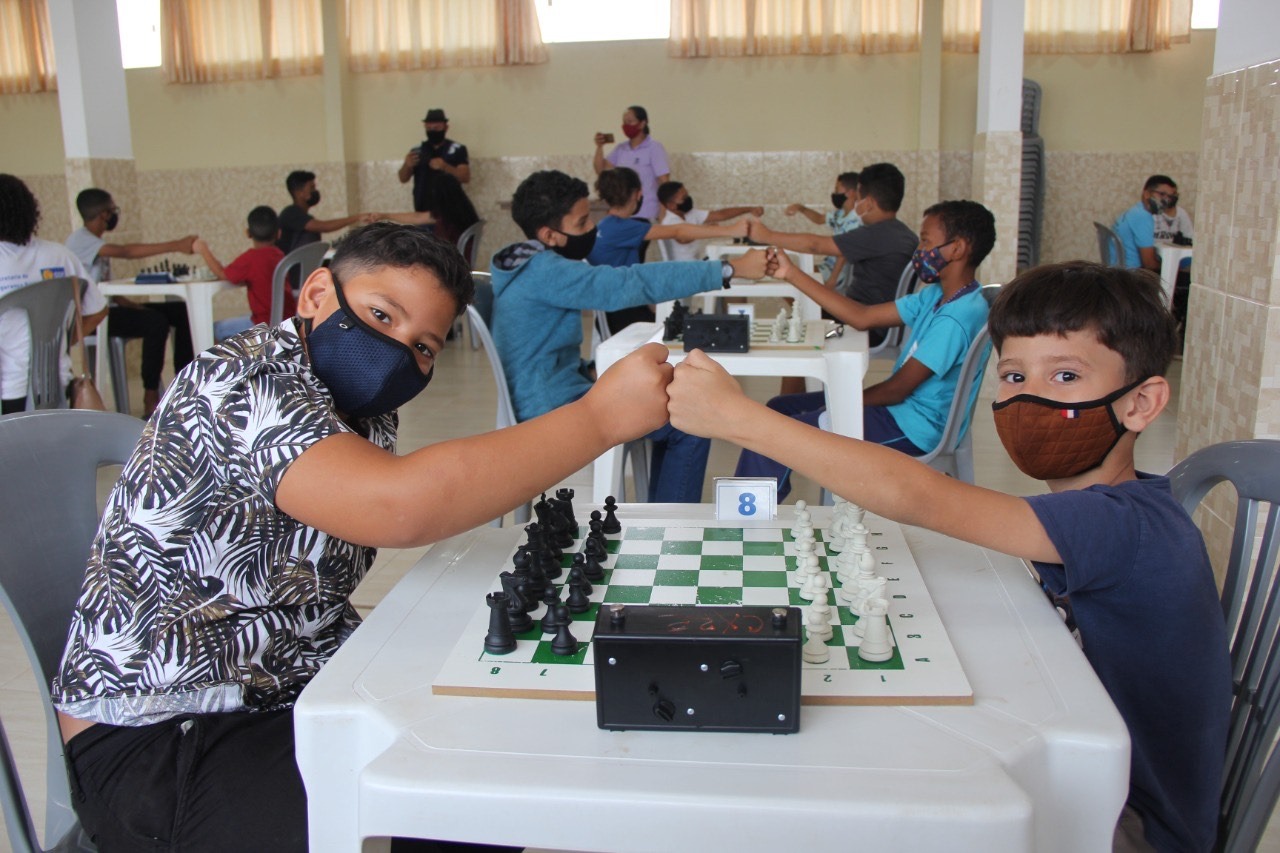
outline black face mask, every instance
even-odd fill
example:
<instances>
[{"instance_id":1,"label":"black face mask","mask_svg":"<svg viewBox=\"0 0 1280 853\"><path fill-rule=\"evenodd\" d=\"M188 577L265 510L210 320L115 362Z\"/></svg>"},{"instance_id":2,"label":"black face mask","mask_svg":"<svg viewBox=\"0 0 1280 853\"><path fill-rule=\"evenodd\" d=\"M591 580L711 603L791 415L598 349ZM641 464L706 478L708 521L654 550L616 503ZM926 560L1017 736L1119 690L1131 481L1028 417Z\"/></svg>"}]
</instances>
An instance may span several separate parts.
<instances>
[{"instance_id":1,"label":"black face mask","mask_svg":"<svg viewBox=\"0 0 1280 853\"><path fill-rule=\"evenodd\" d=\"M843 193L833 193L831 196L831 201L834 208L838 210L842 209L847 200L847 194Z\"/></svg>"},{"instance_id":2,"label":"black face mask","mask_svg":"<svg viewBox=\"0 0 1280 853\"><path fill-rule=\"evenodd\" d=\"M589 231L578 235L570 235L560 231L556 231L566 237L567 241L566 245L552 247L555 252L568 259L578 261L586 259L591 252L595 244L597 231L594 226Z\"/></svg>"},{"instance_id":3,"label":"black face mask","mask_svg":"<svg viewBox=\"0 0 1280 853\"><path fill-rule=\"evenodd\" d=\"M444 141L445 137L445 131L441 130L428 130L426 133L426 138L429 145L437 145Z\"/></svg>"},{"instance_id":4,"label":"black face mask","mask_svg":"<svg viewBox=\"0 0 1280 853\"><path fill-rule=\"evenodd\" d=\"M636 206L632 213L633 216L637 215L643 206L644 201L644 197L642 194L637 200Z\"/></svg>"},{"instance_id":5,"label":"black face mask","mask_svg":"<svg viewBox=\"0 0 1280 853\"><path fill-rule=\"evenodd\" d=\"M693 209L693 201L691 196L687 196L684 200L675 207L679 212L687 214Z\"/></svg>"},{"instance_id":6,"label":"black face mask","mask_svg":"<svg viewBox=\"0 0 1280 853\"><path fill-rule=\"evenodd\" d=\"M119 220L119 212L112 212L108 218L106 225L106 231L112 231L117 227Z\"/></svg>"},{"instance_id":7,"label":"black face mask","mask_svg":"<svg viewBox=\"0 0 1280 853\"><path fill-rule=\"evenodd\" d=\"M318 205L321 199L321 193L317 190L313 190L307 201L307 206L314 206Z\"/></svg>"}]
</instances>

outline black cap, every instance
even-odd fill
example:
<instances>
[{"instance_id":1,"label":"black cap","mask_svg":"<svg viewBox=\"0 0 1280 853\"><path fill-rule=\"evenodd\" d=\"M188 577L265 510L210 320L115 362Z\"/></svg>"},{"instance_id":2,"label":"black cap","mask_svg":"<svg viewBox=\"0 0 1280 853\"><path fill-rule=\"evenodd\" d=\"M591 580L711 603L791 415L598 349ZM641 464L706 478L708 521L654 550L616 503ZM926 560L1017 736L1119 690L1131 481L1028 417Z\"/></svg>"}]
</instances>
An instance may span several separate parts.
<instances>
[{"instance_id":1,"label":"black cap","mask_svg":"<svg viewBox=\"0 0 1280 853\"><path fill-rule=\"evenodd\" d=\"M443 109L437 108L432 108L427 111L425 118L422 120L425 122L447 122L448 120Z\"/></svg>"}]
</instances>

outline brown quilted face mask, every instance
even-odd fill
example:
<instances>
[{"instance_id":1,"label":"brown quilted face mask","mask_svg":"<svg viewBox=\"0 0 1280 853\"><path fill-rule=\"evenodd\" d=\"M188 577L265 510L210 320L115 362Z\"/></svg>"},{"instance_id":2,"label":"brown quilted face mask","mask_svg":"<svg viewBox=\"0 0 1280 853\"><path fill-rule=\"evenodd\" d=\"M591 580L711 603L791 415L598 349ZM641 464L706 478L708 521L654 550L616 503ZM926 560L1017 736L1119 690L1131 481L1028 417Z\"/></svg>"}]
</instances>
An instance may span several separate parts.
<instances>
[{"instance_id":1,"label":"brown quilted face mask","mask_svg":"<svg viewBox=\"0 0 1280 853\"><path fill-rule=\"evenodd\" d=\"M1114 415L1111 404L1146 380L1142 379L1097 400L1074 403L1064 403L1026 393L992 405L997 432L1006 450L1019 469L1037 480L1055 480L1074 476L1099 466L1127 430Z\"/></svg>"}]
</instances>

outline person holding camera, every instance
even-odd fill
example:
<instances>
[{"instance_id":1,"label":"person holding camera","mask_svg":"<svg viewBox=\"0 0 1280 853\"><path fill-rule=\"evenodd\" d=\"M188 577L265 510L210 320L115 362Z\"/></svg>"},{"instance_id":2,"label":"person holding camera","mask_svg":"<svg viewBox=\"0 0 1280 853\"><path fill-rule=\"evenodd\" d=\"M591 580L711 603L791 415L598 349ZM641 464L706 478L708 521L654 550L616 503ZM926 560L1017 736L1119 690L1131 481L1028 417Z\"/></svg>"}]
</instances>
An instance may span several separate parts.
<instances>
[{"instance_id":1,"label":"person holding camera","mask_svg":"<svg viewBox=\"0 0 1280 853\"><path fill-rule=\"evenodd\" d=\"M634 216L652 221L658 218L661 208L658 198L658 186L670 180L670 170L667 153L663 145L651 137L647 111L642 106L630 106L623 112L621 129L627 140L616 145L608 154L604 155L604 145L613 141L613 134L597 133L594 138L595 146L593 166L597 175L615 167L628 167L640 176L642 193L640 206Z\"/></svg>"}]
</instances>

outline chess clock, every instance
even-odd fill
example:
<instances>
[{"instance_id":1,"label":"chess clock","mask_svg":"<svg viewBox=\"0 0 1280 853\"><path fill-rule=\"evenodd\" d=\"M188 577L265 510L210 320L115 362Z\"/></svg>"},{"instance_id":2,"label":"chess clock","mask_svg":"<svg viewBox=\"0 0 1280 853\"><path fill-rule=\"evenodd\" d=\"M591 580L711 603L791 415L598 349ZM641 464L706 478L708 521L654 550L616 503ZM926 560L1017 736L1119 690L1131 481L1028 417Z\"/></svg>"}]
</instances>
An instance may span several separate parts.
<instances>
[{"instance_id":1,"label":"chess clock","mask_svg":"<svg viewBox=\"0 0 1280 853\"><path fill-rule=\"evenodd\" d=\"M798 608L761 606L637 605L615 603L600 607L593 635L597 722L601 729L615 729L790 733L799 731L802 656L801 614Z\"/></svg>"}]
</instances>

